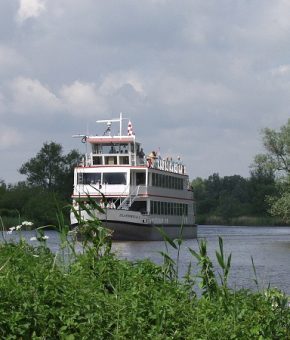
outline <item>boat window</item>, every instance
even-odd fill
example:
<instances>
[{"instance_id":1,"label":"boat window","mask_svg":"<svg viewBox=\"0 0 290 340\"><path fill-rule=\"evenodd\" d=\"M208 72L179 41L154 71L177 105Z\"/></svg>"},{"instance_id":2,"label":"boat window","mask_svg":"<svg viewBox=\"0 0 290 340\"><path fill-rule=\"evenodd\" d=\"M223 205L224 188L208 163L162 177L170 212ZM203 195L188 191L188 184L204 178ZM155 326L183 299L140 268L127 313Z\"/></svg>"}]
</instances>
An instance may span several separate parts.
<instances>
[{"instance_id":1,"label":"boat window","mask_svg":"<svg viewBox=\"0 0 290 340\"><path fill-rule=\"evenodd\" d=\"M126 182L127 174L124 172L120 173L104 173L103 176L103 183L106 184L124 184L125 186Z\"/></svg>"},{"instance_id":2,"label":"boat window","mask_svg":"<svg viewBox=\"0 0 290 340\"><path fill-rule=\"evenodd\" d=\"M183 216L181 215L187 216L188 214L188 205L183 203L170 202L150 201L150 210L151 214L162 215L168 215Z\"/></svg>"},{"instance_id":3,"label":"boat window","mask_svg":"<svg viewBox=\"0 0 290 340\"><path fill-rule=\"evenodd\" d=\"M157 174L157 186L161 187L161 175Z\"/></svg>"},{"instance_id":4,"label":"boat window","mask_svg":"<svg viewBox=\"0 0 290 340\"><path fill-rule=\"evenodd\" d=\"M101 174L99 173L78 173L77 179L77 183L80 184L95 184L101 181Z\"/></svg>"},{"instance_id":5,"label":"boat window","mask_svg":"<svg viewBox=\"0 0 290 340\"><path fill-rule=\"evenodd\" d=\"M122 154L123 153L127 154L128 152L128 144L120 144L120 153Z\"/></svg>"},{"instance_id":6,"label":"boat window","mask_svg":"<svg viewBox=\"0 0 290 340\"><path fill-rule=\"evenodd\" d=\"M155 186L156 184L156 174L154 173L152 173L152 186Z\"/></svg>"},{"instance_id":7,"label":"boat window","mask_svg":"<svg viewBox=\"0 0 290 340\"><path fill-rule=\"evenodd\" d=\"M95 154L101 154L102 152L102 145L100 144L93 144L92 147L92 153Z\"/></svg>"},{"instance_id":8,"label":"boat window","mask_svg":"<svg viewBox=\"0 0 290 340\"><path fill-rule=\"evenodd\" d=\"M105 156L105 164L108 165L117 165L117 156Z\"/></svg>"},{"instance_id":9,"label":"boat window","mask_svg":"<svg viewBox=\"0 0 290 340\"><path fill-rule=\"evenodd\" d=\"M136 185L145 185L146 179L146 175L145 171L143 172L136 172Z\"/></svg>"},{"instance_id":10,"label":"boat window","mask_svg":"<svg viewBox=\"0 0 290 340\"><path fill-rule=\"evenodd\" d=\"M102 157L100 156L93 156L93 165L101 165L102 163Z\"/></svg>"},{"instance_id":11,"label":"boat window","mask_svg":"<svg viewBox=\"0 0 290 340\"><path fill-rule=\"evenodd\" d=\"M140 211L142 213L146 213L146 201L134 201L130 208L130 210L135 211Z\"/></svg>"},{"instance_id":12,"label":"boat window","mask_svg":"<svg viewBox=\"0 0 290 340\"><path fill-rule=\"evenodd\" d=\"M105 154L113 153L114 148L113 145L114 144L102 144L101 147L101 151L104 155Z\"/></svg>"},{"instance_id":13,"label":"boat window","mask_svg":"<svg viewBox=\"0 0 290 340\"><path fill-rule=\"evenodd\" d=\"M160 214L163 215L165 214L165 202L161 202L161 209Z\"/></svg>"},{"instance_id":14,"label":"boat window","mask_svg":"<svg viewBox=\"0 0 290 340\"><path fill-rule=\"evenodd\" d=\"M178 190L182 190L184 189L185 181L181 178L176 177L172 176L164 175L162 174L152 173L152 178L151 185L154 186L165 188L173 189Z\"/></svg>"},{"instance_id":15,"label":"boat window","mask_svg":"<svg viewBox=\"0 0 290 340\"><path fill-rule=\"evenodd\" d=\"M157 214L160 214L161 208L161 203L159 200L157 203Z\"/></svg>"},{"instance_id":16,"label":"boat window","mask_svg":"<svg viewBox=\"0 0 290 340\"><path fill-rule=\"evenodd\" d=\"M127 164L129 164L129 156L120 156L119 160L120 158L120 165Z\"/></svg>"}]
</instances>

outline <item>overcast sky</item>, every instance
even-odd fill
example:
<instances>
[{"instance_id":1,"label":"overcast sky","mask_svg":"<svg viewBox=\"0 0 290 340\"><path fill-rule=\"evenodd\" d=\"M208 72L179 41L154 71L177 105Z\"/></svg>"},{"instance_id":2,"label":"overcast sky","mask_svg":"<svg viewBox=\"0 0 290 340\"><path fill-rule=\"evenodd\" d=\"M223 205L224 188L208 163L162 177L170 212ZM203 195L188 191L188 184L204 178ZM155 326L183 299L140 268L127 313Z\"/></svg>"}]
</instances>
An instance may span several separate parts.
<instances>
[{"instance_id":1,"label":"overcast sky","mask_svg":"<svg viewBox=\"0 0 290 340\"><path fill-rule=\"evenodd\" d=\"M186 165L191 179L199 176L205 178L217 171L221 176L239 174L247 178L254 155L262 151L261 129L265 127L278 128L285 123L290 116L290 1L283 0L102 0L0 0L0 177L10 184L26 178L17 172L22 163L35 156L45 142L54 141L63 144L65 153L76 147L83 152L83 146L79 140L70 138L74 133L102 132L103 127L97 126L94 120L118 117L120 111L131 119L137 138L142 142L146 153L159 148L163 156L181 156Z\"/></svg>"}]
</instances>

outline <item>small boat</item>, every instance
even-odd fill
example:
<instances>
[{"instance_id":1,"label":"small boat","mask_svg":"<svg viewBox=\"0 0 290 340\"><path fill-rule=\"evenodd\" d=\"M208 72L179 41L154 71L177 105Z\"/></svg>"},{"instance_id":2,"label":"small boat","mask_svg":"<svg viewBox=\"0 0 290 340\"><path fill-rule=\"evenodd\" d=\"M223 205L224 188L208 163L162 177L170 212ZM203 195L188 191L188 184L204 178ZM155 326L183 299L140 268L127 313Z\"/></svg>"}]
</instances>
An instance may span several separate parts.
<instances>
[{"instance_id":1,"label":"small boat","mask_svg":"<svg viewBox=\"0 0 290 340\"><path fill-rule=\"evenodd\" d=\"M146 155L143 150L133 131L131 121L121 115L118 119L95 121L99 124L105 124L105 131L100 135L76 135L72 137L80 137L83 143L87 143L87 152L83 160L74 170L73 204L76 211L80 211L81 220L90 220L92 215L85 209L81 209L88 198L98 204L102 209L94 209L93 216L102 221L103 226L112 230L112 240L162 240L163 236L159 229L160 228L171 238L181 237L185 239L196 238L197 234L197 226L195 222L193 196L185 166L179 158L175 161L168 157L163 159L159 153L153 150ZM78 220L75 214L71 211L71 226L77 226ZM113 123L118 126L117 134L113 135L112 128ZM123 133L124 120L128 124L126 134Z\"/></svg>"}]
</instances>

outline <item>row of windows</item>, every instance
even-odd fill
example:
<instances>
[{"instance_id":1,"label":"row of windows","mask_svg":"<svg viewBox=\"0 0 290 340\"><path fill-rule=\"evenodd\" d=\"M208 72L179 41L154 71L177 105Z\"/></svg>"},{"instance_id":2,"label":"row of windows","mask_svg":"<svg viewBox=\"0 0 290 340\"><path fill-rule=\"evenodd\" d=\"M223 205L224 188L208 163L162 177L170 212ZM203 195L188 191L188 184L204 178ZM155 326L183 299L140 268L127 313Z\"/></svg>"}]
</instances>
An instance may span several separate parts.
<instances>
[{"instance_id":1,"label":"row of windows","mask_svg":"<svg viewBox=\"0 0 290 340\"><path fill-rule=\"evenodd\" d=\"M183 216L183 215L187 216L188 214L188 205L186 204L181 203L169 202L151 201L150 204L150 208L151 214L164 215L170 215Z\"/></svg>"},{"instance_id":2,"label":"row of windows","mask_svg":"<svg viewBox=\"0 0 290 340\"><path fill-rule=\"evenodd\" d=\"M77 184L94 184L98 183L103 184L122 184L127 185L127 175L125 172L117 173L77 173ZM152 186L181 190L183 190L184 182L183 178L177 178L172 176L160 174L152 173ZM145 173L136 173L136 185L145 185Z\"/></svg>"},{"instance_id":3,"label":"row of windows","mask_svg":"<svg viewBox=\"0 0 290 340\"><path fill-rule=\"evenodd\" d=\"M121 164L119 165L129 164L129 156L118 156L120 157L114 156L103 156L105 157L99 156L93 156L93 165L103 165L101 164L110 165L114 165ZM119 164L118 161L118 157L119 159Z\"/></svg>"},{"instance_id":4,"label":"row of windows","mask_svg":"<svg viewBox=\"0 0 290 340\"><path fill-rule=\"evenodd\" d=\"M127 174L124 172L120 173L102 173L104 174L98 173L78 173L77 176L77 184L98 184L96 183L103 184L122 184L126 185L127 178Z\"/></svg>"},{"instance_id":5,"label":"row of windows","mask_svg":"<svg viewBox=\"0 0 290 340\"><path fill-rule=\"evenodd\" d=\"M124 153L128 153L129 147L129 145L127 144L120 144L111 143L107 144L96 144L92 146L92 150L94 154L109 154ZM132 148L133 144L131 147Z\"/></svg>"},{"instance_id":6,"label":"row of windows","mask_svg":"<svg viewBox=\"0 0 290 340\"><path fill-rule=\"evenodd\" d=\"M183 190L184 186L183 179L167 175L152 173L152 186L155 186L165 188L175 189L179 190Z\"/></svg>"}]
</instances>

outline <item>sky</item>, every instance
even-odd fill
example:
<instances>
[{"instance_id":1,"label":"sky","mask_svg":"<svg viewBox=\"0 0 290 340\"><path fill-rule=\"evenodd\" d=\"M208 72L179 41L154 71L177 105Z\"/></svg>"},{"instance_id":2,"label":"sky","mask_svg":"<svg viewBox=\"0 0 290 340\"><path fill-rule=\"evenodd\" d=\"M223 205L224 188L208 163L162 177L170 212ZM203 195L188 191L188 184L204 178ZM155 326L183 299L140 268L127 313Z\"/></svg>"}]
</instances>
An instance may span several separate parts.
<instances>
[{"instance_id":1,"label":"sky","mask_svg":"<svg viewBox=\"0 0 290 340\"><path fill-rule=\"evenodd\" d=\"M163 157L181 157L191 179L198 177L206 178L216 172L221 176L240 175L247 178L255 155L263 151L261 130L266 127L277 129L288 121L290 110L290 0L119 0L0 0L0 178L7 183L15 183L26 178L17 171L22 164L37 154L44 142L52 141L62 144L65 153L75 148L84 153L84 144L71 136L80 133L102 133L104 129L94 122L99 119L117 118L120 112L131 120L136 137L142 144L146 154L158 149Z\"/></svg>"}]
</instances>

